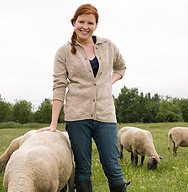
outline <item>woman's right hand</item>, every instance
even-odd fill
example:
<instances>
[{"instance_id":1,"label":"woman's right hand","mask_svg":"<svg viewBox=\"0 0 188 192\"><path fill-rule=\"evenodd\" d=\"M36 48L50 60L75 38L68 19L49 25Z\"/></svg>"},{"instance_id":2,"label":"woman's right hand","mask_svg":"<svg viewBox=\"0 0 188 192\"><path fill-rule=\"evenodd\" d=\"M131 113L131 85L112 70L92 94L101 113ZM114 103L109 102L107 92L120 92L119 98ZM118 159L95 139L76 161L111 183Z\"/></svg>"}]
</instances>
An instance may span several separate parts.
<instances>
[{"instance_id":1,"label":"woman's right hand","mask_svg":"<svg viewBox=\"0 0 188 192\"><path fill-rule=\"evenodd\" d=\"M40 129L38 129L38 132L46 131L55 132L57 128L58 120L59 115L63 104L63 102L59 100L53 100L52 107L52 119L49 127L45 127Z\"/></svg>"},{"instance_id":2,"label":"woman's right hand","mask_svg":"<svg viewBox=\"0 0 188 192\"><path fill-rule=\"evenodd\" d=\"M46 127L38 129L37 133L38 132L41 132L46 131L55 132L56 130L56 126L51 125L48 127Z\"/></svg>"}]
</instances>

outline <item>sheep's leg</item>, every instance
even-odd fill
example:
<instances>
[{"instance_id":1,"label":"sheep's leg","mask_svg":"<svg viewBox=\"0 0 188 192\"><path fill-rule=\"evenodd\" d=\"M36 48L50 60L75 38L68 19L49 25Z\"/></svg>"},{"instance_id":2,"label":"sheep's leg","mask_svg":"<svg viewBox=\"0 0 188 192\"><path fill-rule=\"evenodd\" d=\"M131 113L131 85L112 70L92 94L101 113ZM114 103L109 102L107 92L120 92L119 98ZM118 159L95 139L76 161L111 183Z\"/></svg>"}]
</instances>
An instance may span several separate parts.
<instances>
[{"instance_id":1,"label":"sheep's leg","mask_svg":"<svg viewBox=\"0 0 188 192\"><path fill-rule=\"evenodd\" d=\"M61 188L60 192L67 192L67 185L62 189Z\"/></svg>"},{"instance_id":2,"label":"sheep's leg","mask_svg":"<svg viewBox=\"0 0 188 192\"><path fill-rule=\"evenodd\" d=\"M135 156L135 164L137 167L138 163L138 154L137 153L133 156Z\"/></svg>"},{"instance_id":3,"label":"sheep's leg","mask_svg":"<svg viewBox=\"0 0 188 192\"><path fill-rule=\"evenodd\" d=\"M142 167L144 162L145 156L146 155L141 155L141 165Z\"/></svg>"},{"instance_id":4,"label":"sheep's leg","mask_svg":"<svg viewBox=\"0 0 188 192\"><path fill-rule=\"evenodd\" d=\"M133 165L137 166L138 164L138 153L134 151L132 151L131 154L131 161Z\"/></svg>"},{"instance_id":5,"label":"sheep's leg","mask_svg":"<svg viewBox=\"0 0 188 192\"><path fill-rule=\"evenodd\" d=\"M134 164L134 154L135 153L131 152L131 163Z\"/></svg>"},{"instance_id":6,"label":"sheep's leg","mask_svg":"<svg viewBox=\"0 0 188 192\"><path fill-rule=\"evenodd\" d=\"M120 159L123 159L123 145L118 146L120 147Z\"/></svg>"},{"instance_id":7,"label":"sheep's leg","mask_svg":"<svg viewBox=\"0 0 188 192\"><path fill-rule=\"evenodd\" d=\"M19 143L22 137L23 136L19 137L13 140L8 147L4 153L4 155L3 153L0 157L0 171L4 170L8 161L9 161L9 159L13 152L19 148Z\"/></svg>"},{"instance_id":8,"label":"sheep's leg","mask_svg":"<svg viewBox=\"0 0 188 192\"><path fill-rule=\"evenodd\" d=\"M70 178L68 182L68 192L74 192L75 191L74 188L75 187L74 180L75 176L74 169L73 171Z\"/></svg>"},{"instance_id":9,"label":"sheep's leg","mask_svg":"<svg viewBox=\"0 0 188 192\"><path fill-rule=\"evenodd\" d=\"M175 144L175 142L173 142L173 153L175 157L177 154L177 150L178 146L179 145Z\"/></svg>"}]
</instances>

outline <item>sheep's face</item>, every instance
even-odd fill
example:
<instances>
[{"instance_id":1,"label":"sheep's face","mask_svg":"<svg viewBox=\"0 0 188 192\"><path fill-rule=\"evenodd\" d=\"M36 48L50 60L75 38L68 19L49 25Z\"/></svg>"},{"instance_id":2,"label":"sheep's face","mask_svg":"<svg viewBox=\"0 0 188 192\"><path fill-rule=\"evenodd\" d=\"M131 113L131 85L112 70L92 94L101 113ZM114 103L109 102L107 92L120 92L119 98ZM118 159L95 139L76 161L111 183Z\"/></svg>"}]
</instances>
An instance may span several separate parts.
<instances>
[{"instance_id":1,"label":"sheep's face","mask_svg":"<svg viewBox=\"0 0 188 192\"><path fill-rule=\"evenodd\" d=\"M148 159L148 163L147 166L149 170L153 170L157 168L158 166L158 159L157 161L156 157L151 157Z\"/></svg>"}]
</instances>

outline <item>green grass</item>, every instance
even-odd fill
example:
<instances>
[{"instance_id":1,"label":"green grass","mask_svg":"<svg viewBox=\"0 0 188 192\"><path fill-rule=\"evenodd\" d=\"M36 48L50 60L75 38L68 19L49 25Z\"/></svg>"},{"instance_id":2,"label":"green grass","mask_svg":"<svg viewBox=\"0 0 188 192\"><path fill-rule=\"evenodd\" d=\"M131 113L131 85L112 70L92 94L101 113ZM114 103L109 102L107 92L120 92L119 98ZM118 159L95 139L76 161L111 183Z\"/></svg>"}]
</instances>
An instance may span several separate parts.
<instances>
[{"instance_id":1,"label":"green grass","mask_svg":"<svg viewBox=\"0 0 188 192\"><path fill-rule=\"evenodd\" d=\"M146 159L143 167L133 167L130 162L130 154L125 151L124 154L124 160L120 161L126 180L132 181L128 188L128 192L188 192L188 148L179 147L177 151L177 156L173 158L172 151L167 151L167 135L170 128L176 126L187 126L188 128L188 123L181 123L158 123L144 124L140 123L128 124L125 126L135 126L147 129L152 133L154 139L154 143L157 151L163 158L158 169L153 171L147 170L146 165L147 159ZM93 192L109 192L108 188L107 181L102 169L95 144L93 144L93 176L92 174L93 182ZM1 126L0 133L0 154L2 154L12 139L17 137L31 129L41 127L41 125L31 125L29 128L29 126L18 128L8 128L4 129ZM3 180L3 173L0 173L0 192L3 192L2 184ZM64 131L64 126L60 124L59 129ZM126 124L119 124L118 127L121 128Z\"/></svg>"}]
</instances>

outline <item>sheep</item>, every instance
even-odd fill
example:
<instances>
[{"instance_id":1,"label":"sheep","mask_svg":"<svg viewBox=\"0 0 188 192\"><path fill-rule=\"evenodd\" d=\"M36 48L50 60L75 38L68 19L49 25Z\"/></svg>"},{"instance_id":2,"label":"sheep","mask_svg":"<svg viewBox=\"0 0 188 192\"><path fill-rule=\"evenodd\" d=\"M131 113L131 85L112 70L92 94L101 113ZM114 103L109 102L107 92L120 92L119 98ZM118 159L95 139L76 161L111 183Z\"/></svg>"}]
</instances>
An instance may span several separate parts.
<instances>
[{"instance_id":1,"label":"sheep","mask_svg":"<svg viewBox=\"0 0 188 192\"><path fill-rule=\"evenodd\" d=\"M173 144L173 155L176 156L177 154L178 145L179 146L184 147L188 147L188 127L173 127L175 128L171 128L168 133L168 150L170 150L170 145L172 141Z\"/></svg>"},{"instance_id":2,"label":"sheep","mask_svg":"<svg viewBox=\"0 0 188 192\"><path fill-rule=\"evenodd\" d=\"M25 191L30 192L60 192L61 190L65 191L67 184L68 186L68 192L74 192L74 164L73 155L69 141L67 133L58 131L54 132L44 131L45 132L40 132L36 130L31 130L25 134L13 140L10 144L5 153L0 156L0 170L4 170L4 174L3 185L5 192L21 192Z\"/></svg>"},{"instance_id":3,"label":"sheep","mask_svg":"<svg viewBox=\"0 0 188 192\"><path fill-rule=\"evenodd\" d=\"M131 162L132 164L137 166L138 162L138 155L142 156L141 157L141 166L144 164L145 154L148 158L147 168L150 170L155 169L157 168L160 161L161 158L162 160L162 157L158 155L158 154L153 143L153 141L152 134L148 131L140 128L132 127L122 127L118 132L118 139L120 154L120 158L123 159L123 149L124 149L131 153Z\"/></svg>"}]
</instances>

